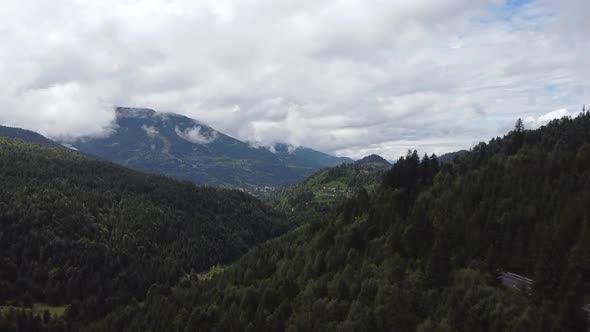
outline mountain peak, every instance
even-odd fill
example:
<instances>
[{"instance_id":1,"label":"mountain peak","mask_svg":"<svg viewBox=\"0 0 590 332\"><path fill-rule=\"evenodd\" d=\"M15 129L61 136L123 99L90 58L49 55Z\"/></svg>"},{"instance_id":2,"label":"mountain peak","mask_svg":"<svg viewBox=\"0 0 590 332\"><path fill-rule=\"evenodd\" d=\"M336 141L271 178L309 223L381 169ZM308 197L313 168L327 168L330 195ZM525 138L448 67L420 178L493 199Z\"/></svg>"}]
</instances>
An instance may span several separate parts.
<instances>
[{"instance_id":1,"label":"mountain peak","mask_svg":"<svg viewBox=\"0 0 590 332\"><path fill-rule=\"evenodd\" d=\"M270 151L274 153L287 153L291 154L297 152L295 151L301 148L301 147L286 143L284 143L278 142L280 143L276 143L270 147Z\"/></svg>"},{"instance_id":2,"label":"mountain peak","mask_svg":"<svg viewBox=\"0 0 590 332\"><path fill-rule=\"evenodd\" d=\"M116 107L116 129L109 137L95 138L87 138L75 142L74 147L81 151L143 171L156 173L189 180L201 184L242 188L272 187L302 180L308 175L322 168L338 165L347 161L342 158L335 157L310 149L283 143L279 143L265 149L260 149L224 134L196 120L180 114L159 112L146 108Z\"/></svg>"},{"instance_id":3,"label":"mountain peak","mask_svg":"<svg viewBox=\"0 0 590 332\"><path fill-rule=\"evenodd\" d=\"M195 125L203 128L204 130L209 131L214 130L208 125L198 120L190 118L184 115L170 112L161 112L146 108L120 107L116 107L115 109L118 120L123 119L130 119L151 120L159 123L174 122L187 126Z\"/></svg>"},{"instance_id":4,"label":"mountain peak","mask_svg":"<svg viewBox=\"0 0 590 332\"><path fill-rule=\"evenodd\" d=\"M118 118L148 118L152 117L156 115L156 111L155 111L151 109L143 108L121 107L116 107L115 109L117 117Z\"/></svg>"},{"instance_id":5,"label":"mountain peak","mask_svg":"<svg viewBox=\"0 0 590 332\"><path fill-rule=\"evenodd\" d=\"M356 164L365 166L378 167L389 167L392 165L387 160L380 156L375 154L371 154L355 162Z\"/></svg>"}]
</instances>

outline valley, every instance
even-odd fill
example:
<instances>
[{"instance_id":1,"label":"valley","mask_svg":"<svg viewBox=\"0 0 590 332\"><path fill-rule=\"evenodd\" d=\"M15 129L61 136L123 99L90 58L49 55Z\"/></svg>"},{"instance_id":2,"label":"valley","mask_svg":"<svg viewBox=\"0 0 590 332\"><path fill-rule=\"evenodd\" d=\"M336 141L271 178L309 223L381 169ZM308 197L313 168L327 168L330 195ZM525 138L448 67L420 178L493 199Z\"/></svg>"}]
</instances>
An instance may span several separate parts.
<instances>
[{"instance_id":1,"label":"valley","mask_svg":"<svg viewBox=\"0 0 590 332\"><path fill-rule=\"evenodd\" d=\"M560 328L574 330L586 327L586 294L590 293L587 208L590 155L590 114L584 114L574 119L561 118L538 130L514 130L441 163L435 155L420 157L415 150L391 164L377 156L319 171L300 183L274 191L260 201L239 191L195 186L191 183L145 174L91 158L59 145L28 142L18 138L0 138L3 186L0 208L2 260L2 290L1 296L0 326L8 330L17 320L35 329L105 331L110 330L325 330L387 330L391 328L421 331L467 329L489 326L491 330ZM528 293L501 287L512 280L496 271L520 271L535 278Z\"/></svg>"},{"instance_id":2,"label":"valley","mask_svg":"<svg viewBox=\"0 0 590 332\"><path fill-rule=\"evenodd\" d=\"M3 0L0 12L0 332L590 332L590 110L590 41L587 30L590 0L376 0L301 1L295 0L100 0Z\"/></svg>"},{"instance_id":3,"label":"valley","mask_svg":"<svg viewBox=\"0 0 590 332\"><path fill-rule=\"evenodd\" d=\"M477 330L483 325L494 331L517 330L544 330L548 326L560 330L580 331L586 329L585 297L590 285L587 276L587 208L588 190L590 114L578 118L557 120L536 131L513 131L503 138L480 144L451 163L440 165L435 159L418 157L416 153L410 153L396 162L376 191L369 195L362 191L330 213L307 223L281 237L258 246L215 277L207 280L193 278L172 290L172 294L153 299L141 307L130 307L124 323L116 313L89 329L98 331L122 324L131 330L152 328L164 329L174 322L189 329L203 328L214 331L241 330L345 330L374 331L395 329L425 331ZM499 269L523 271L536 279L529 294L500 287L496 274ZM165 307L168 314L155 316L155 312Z\"/></svg>"}]
</instances>

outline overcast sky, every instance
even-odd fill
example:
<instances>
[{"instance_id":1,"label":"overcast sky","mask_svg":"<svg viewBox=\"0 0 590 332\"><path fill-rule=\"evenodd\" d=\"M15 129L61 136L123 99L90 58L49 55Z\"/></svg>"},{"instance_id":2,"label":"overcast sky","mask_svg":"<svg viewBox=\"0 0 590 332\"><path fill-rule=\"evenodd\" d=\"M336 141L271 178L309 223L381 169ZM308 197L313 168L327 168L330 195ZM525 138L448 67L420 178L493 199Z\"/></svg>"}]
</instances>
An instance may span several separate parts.
<instances>
[{"instance_id":1,"label":"overcast sky","mask_svg":"<svg viewBox=\"0 0 590 332\"><path fill-rule=\"evenodd\" d=\"M59 136L102 135L113 119L112 106L143 107L189 115L235 137L265 144L277 141L312 147L330 153L359 158L373 152L393 160L409 148L435 154L460 149L505 133L520 116L532 127L556 116L578 113L584 102L590 103L590 1L586 0L407 0L247 0L241 1L205 0L98 0L1 0L0 11L0 123L32 129L54 138Z\"/></svg>"}]
</instances>

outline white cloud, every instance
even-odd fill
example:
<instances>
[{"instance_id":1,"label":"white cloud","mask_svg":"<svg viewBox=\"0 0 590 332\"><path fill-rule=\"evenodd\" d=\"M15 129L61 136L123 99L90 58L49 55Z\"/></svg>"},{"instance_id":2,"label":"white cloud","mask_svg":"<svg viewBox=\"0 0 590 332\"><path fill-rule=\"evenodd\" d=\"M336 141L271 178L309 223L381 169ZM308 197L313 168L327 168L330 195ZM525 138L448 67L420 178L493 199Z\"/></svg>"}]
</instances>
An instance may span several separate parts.
<instances>
[{"instance_id":1,"label":"white cloud","mask_svg":"<svg viewBox=\"0 0 590 332\"><path fill-rule=\"evenodd\" d=\"M68 143L63 143L62 145L68 148L73 150L77 151L79 150L70 144Z\"/></svg>"},{"instance_id":2,"label":"white cloud","mask_svg":"<svg viewBox=\"0 0 590 332\"><path fill-rule=\"evenodd\" d=\"M531 129L535 129L547 124L551 121L555 119L559 119L565 117L571 117L576 114L570 112L566 109L559 109L540 116L535 118L536 117L528 117L523 121L526 128Z\"/></svg>"},{"instance_id":3,"label":"white cloud","mask_svg":"<svg viewBox=\"0 0 590 332\"><path fill-rule=\"evenodd\" d=\"M430 1L375 0L323 1L301 0L208 0L84 1L4 0L0 14L0 123L28 128L52 137L108 134L114 119L113 106L145 107L185 114L203 121L235 137L268 145L278 141L356 157L375 152L387 156L399 156L410 146L429 152L459 149L500 134L519 117L536 119L551 110L579 108L590 93L590 40L586 35L589 0L535 0L520 6L506 5L504 0L452 0Z\"/></svg>"},{"instance_id":4,"label":"white cloud","mask_svg":"<svg viewBox=\"0 0 590 332\"><path fill-rule=\"evenodd\" d=\"M108 135L112 129L112 124L115 114L106 102L99 97L90 89L86 89L76 82L69 82L62 84L57 84L42 88L27 89L20 91L16 97L4 96L0 98L0 121L5 124L34 129L52 137L60 137L63 142L70 138L83 135L94 136ZM88 121L89 117L93 121Z\"/></svg>"},{"instance_id":5,"label":"white cloud","mask_svg":"<svg viewBox=\"0 0 590 332\"><path fill-rule=\"evenodd\" d=\"M144 131L148 136L148 137L153 138L158 136L159 132L157 128L153 126L149 126L143 125L142 128Z\"/></svg>"},{"instance_id":6,"label":"white cloud","mask_svg":"<svg viewBox=\"0 0 590 332\"><path fill-rule=\"evenodd\" d=\"M202 132L202 128L199 126L196 126L182 130L177 127L175 129L176 134L180 137L192 143L205 145L210 143L216 140L219 134L215 131L211 131L210 133L206 134Z\"/></svg>"}]
</instances>

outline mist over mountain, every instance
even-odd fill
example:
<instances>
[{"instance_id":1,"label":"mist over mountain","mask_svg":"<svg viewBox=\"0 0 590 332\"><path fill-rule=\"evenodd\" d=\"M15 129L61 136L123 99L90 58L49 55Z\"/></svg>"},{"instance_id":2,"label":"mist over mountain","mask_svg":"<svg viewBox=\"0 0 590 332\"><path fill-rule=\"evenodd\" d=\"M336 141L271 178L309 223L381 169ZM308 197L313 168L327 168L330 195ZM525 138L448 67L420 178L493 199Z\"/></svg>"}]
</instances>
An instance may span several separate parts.
<instances>
[{"instance_id":1,"label":"mist over mountain","mask_svg":"<svg viewBox=\"0 0 590 332\"><path fill-rule=\"evenodd\" d=\"M239 332L391 332L590 332L590 112L587 108L590 84L589 0L393 0L389 1L211 0L88 1L3 0L0 12L0 325L0 332L187 332L198 331Z\"/></svg>"},{"instance_id":2,"label":"mist over mountain","mask_svg":"<svg viewBox=\"0 0 590 332\"><path fill-rule=\"evenodd\" d=\"M267 186L273 187L302 180L308 175L321 168L338 165L353 160L335 157L308 148L279 144L270 147L258 146L241 141L224 134L196 120L181 115L170 113L161 113L148 109L118 107L116 111L116 121L111 134L105 137L83 137L72 143L72 146L80 151L136 169L192 181L198 184L249 189Z\"/></svg>"}]
</instances>

